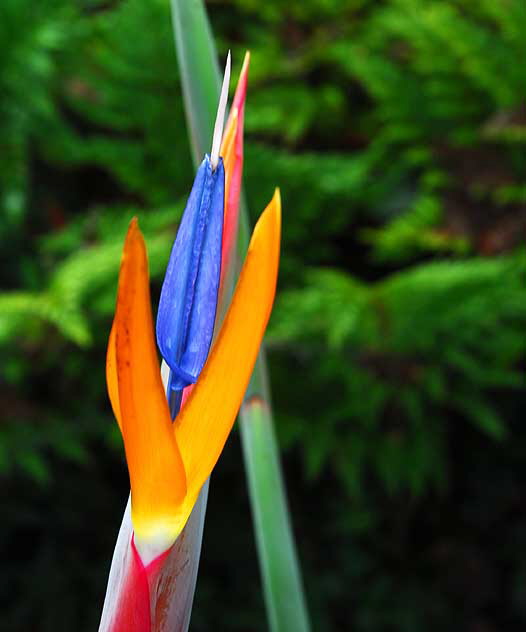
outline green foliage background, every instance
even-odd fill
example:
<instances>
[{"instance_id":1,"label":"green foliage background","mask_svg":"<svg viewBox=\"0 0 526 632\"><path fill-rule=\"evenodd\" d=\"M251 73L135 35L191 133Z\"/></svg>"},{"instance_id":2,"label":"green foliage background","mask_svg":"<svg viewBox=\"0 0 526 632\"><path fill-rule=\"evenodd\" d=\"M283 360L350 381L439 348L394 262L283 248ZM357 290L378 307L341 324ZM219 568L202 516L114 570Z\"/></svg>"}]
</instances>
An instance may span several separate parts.
<instances>
[{"instance_id":1,"label":"green foliage background","mask_svg":"<svg viewBox=\"0 0 526 632\"><path fill-rule=\"evenodd\" d=\"M255 218L279 184L285 209L279 294L268 337L273 394L296 535L315 630L371 631L512 630L526 625L526 466L526 433L521 420L524 408L526 168L525 58L526 9L520 0L267 0L215 0L208 8L221 53L231 47L236 75L246 48L252 52L246 119L245 191ZM3 0L0 7L0 363L0 470L2 513L1 630L96 630L110 558L128 487L120 440L105 394L104 354L113 308L122 239L131 216L136 214L147 237L155 298L192 176L167 0L44 0ZM234 433L213 479L192 629L265 630L265 621L238 440Z\"/></svg>"}]
</instances>

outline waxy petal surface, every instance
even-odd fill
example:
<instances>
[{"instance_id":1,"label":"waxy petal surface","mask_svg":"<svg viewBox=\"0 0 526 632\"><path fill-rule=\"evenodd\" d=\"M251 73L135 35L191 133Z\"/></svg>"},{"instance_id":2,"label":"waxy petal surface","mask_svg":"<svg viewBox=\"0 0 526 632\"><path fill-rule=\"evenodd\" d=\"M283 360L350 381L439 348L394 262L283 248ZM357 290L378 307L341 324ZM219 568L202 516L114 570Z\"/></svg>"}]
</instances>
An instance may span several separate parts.
<instances>
[{"instance_id":1,"label":"waxy petal surface","mask_svg":"<svg viewBox=\"0 0 526 632\"><path fill-rule=\"evenodd\" d=\"M156 325L157 341L162 355L172 371L171 388L178 391L196 381L208 354L214 327L221 266L221 252L224 206L224 171L222 159L214 171L207 155L199 168L182 219L172 251L163 284Z\"/></svg>"},{"instance_id":2,"label":"waxy petal surface","mask_svg":"<svg viewBox=\"0 0 526 632\"><path fill-rule=\"evenodd\" d=\"M120 407L118 387L117 365L116 350L116 343L115 328L113 323L110 333L108 344L106 360L106 376L107 388L109 397L113 412L122 434L122 427Z\"/></svg>"},{"instance_id":3,"label":"waxy petal surface","mask_svg":"<svg viewBox=\"0 0 526 632\"><path fill-rule=\"evenodd\" d=\"M256 224L231 305L206 363L197 382L175 422L174 429L184 462L188 485L188 499L194 499L211 472L220 455L233 424L249 381L271 310L275 293L279 259L281 220L281 204L278 190Z\"/></svg>"},{"instance_id":4,"label":"waxy petal surface","mask_svg":"<svg viewBox=\"0 0 526 632\"><path fill-rule=\"evenodd\" d=\"M161 551L163 546L168 546L181 530L176 518L177 511L186 493L186 479L182 459L173 433L171 419L161 378L153 331L153 322L151 312L147 255L143 238L135 219L131 222L126 239L120 273L116 313L114 322L115 356L111 355L112 339L110 335L109 360L109 391L114 390L112 361L114 356L118 380L118 398L123 436L132 492L132 516L138 549L142 540L156 541Z\"/></svg>"}]
</instances>

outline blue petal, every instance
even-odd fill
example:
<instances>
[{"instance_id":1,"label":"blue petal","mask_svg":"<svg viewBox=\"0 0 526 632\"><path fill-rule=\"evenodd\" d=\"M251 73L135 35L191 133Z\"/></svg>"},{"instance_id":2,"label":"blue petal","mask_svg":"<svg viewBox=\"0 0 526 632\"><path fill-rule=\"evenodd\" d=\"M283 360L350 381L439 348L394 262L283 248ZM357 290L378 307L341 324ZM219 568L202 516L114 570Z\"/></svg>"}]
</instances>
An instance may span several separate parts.
<instances>
[{"instance_id":1,"label":"blue petal","mask_svg":"<svg viewBox=\"0 0 526 632\"><path fill-rule=\"evenodd\" d=\"M206 360L211 342L215 320L220 276L222 235L224 211L224 169L222 159L214 172L207 154L199 168L179 228L171 254L162 288L156 326L157 342L162 355L171 369L171 389L179 390L195 382Z\"/></svg>"}]
</instances>

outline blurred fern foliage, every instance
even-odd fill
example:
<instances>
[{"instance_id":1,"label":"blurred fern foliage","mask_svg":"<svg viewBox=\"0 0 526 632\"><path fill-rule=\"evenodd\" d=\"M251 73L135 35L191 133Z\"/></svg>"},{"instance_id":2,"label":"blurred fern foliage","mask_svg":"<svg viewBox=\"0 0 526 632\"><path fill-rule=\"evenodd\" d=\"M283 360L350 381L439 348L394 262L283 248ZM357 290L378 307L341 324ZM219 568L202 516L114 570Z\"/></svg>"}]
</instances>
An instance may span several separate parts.
<instances>
[{"instance_id":1,"label":"blurred fern foliage","mask_svg":"<svg viewBox=\"0 0 526 632\"><path fill-rule=\"evenodd\" d=\"M320 501L332 522L321 532L328 538L355 537L339 577L313 551L305 554L318 629L345 629L351 618L357 630L469 629L481 621L495 629L526 622L526 602L519 595L526 568L519 565L506 575L504 594L472 601L460 612L447 589L432 598L421 594L417 568L394 599L392 585L400 585L400 572L384 568L385 554L374 549L365 556L359 542L401 543L384 535L391 516L440 498L449 508L456 479L473 466L466 456L459 466L455 442L473 440L481 453L505 450L513 464L512 444L526 446L516 415L524 400L524 337L526 310L524 233L526 221L524 73L526 14L521 0L301 0L279 1L227 0L208 4L220 51L231 49L239 62L246 48L252 51L246 130L245 187L251 210L262 210L277 182L283 191L284 227L280 289L269 335L271 370L280 437L298 477L314 490L333 490L339 509ZM0 471L13 509L5 523L8 545L26 522L31 493L16 500L11 490L36 483L44 495L64 468L74 468L79 486L90 471L97 491L106 485L94 475L97 450L115 464L120 448L104 393L104 352L113 306L121 245L128 219L137 213L147 237L155 296L192 175L167 1L3 0L0 9L0 226L1 251L0 332L1 376ZM23 592L39 603L38 586L15 573L5 620L12 630L35 625L34 612L15 601ZM98 608L72 595L64 612L66 629L95 629ZM40 514L31 520L42 533L42 555L58 573L60 563L44 557L53 537ZM224 629L263 629L254 620L229 617ZM299 513L300 532L315 550L317 532L302 524L308 517ZM57 628L51 613L37 621L43 631ZM345 585L354 582L352 614L348 614ZM102 588L92 581L86 589L95 602ZM63 508L59 510L65 524L77 524ZM502 597L507 607L490 610ZM498 560L514 557L507 548ZM197 614L196 629L207 629Z\"/></svg>"}]
</instances>

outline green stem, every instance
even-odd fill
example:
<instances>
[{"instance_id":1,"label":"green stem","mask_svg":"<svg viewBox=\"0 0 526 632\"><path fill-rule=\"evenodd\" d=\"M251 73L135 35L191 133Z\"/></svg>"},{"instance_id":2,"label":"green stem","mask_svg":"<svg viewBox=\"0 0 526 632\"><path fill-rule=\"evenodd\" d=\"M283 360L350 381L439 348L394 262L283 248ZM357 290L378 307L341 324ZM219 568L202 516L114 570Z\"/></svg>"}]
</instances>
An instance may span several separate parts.
<instances>
[{"instance_id":1,"label":"green stem","mask_svg":"<svg viewBox=\"0 0 526 632\"><path fill-rule=\"evenodd\" d=\"M255 367L240 413L241 436L265 599L270 628L275 632L307 632L310 628L285 492L273 422L264 353L262 349ZM204 5L201 0L171 0L174 33L194 163L199 164L204 153L209 152L220 86L220 75L216 52ZM250 236L249 220L245 203L242 198L238 245L240 256L244 256Z\"/></svg>"}]
</instances>

